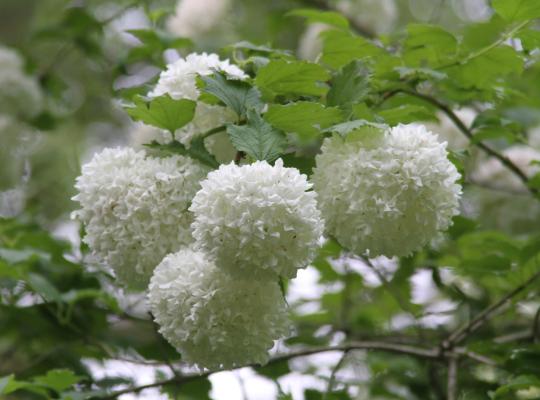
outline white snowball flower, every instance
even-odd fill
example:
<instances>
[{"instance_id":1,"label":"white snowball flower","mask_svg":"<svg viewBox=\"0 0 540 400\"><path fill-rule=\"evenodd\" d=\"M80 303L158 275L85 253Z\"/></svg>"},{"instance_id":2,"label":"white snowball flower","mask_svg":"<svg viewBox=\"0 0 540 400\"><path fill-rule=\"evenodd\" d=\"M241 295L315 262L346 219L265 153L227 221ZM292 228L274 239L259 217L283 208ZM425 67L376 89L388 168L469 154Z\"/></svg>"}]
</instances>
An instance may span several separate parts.
<instances>
[{"instance_id":1,"label":"white snowball flower","mask_svg":"<svg viewBox=\"0 0 540 400\"><path fill-rule=\"evenodd\" d=\"M183 360L198 367L207 369L228 368L256 363L263 364L268 361L268 350L273 347L274 341L288 335L291 329L284 300L277 282L252 280L245 277L234 277L218 267L202 253L188 249L184 249L169 255L157 266L149 286L149 296L150 308L157 323L160 327L159 331L181 354Z\"/></svg>"},{"instance_id":2,"label":"white snowball flower","mask_svg":"<svg viewBox=\"0 0 540 400\"><path fill-rule=\"evenodd\" d=\"M337 9L352 19L357 23L362 26L377 34L388 33L394 28L399 16L399 11L394 0L339 0L337 4Z\"/></svg>"},{"instance_id":3,"label":"white snowball flower","mask_svg":"<svg viewBox=\"0 0 540 400\"><path fill-rule=\"evenodd\" d=\"M221 165L219 169L209 173L207 179L201 182L201 189L194 198L190 210L196 215L192 227L197 246L212 255L219 266L242 275L246 273L266 276L276 274L289 278L295 277L298 269L306 267L314 258L323 229L323 223L316 205L316 194L312 191L305 175L301 175L297 169L284 167L281 158L272 166L265 161L258 161L250 165L238 166L233 164Z\"/></svg>"},{"instance_id":4,"label":"white snowball flower","mask_svg":"<svg viewBox=\"0 0 540 400\"><path fill-rule=\"evenodd\" d=\"M197 75L206 76L218 72L223 72L231 79L244 79L248 76L238 67L229 63L229 60L221 61L216 54L198 54L194 53L189 55L184 59L182 58L173 63L168 65L166 70L162 72L154 90L150 92L148 96L155 97L168 94L175 99L185 98L192 100L197 100L200 94L196 84ZM189 145L192 139L211 129L235 120L236 116L234 112L226 107L198 102L193 120L188 124L176 132L177 139L185 145Z\"/></svg>"},{"instance_id":5,"label":"white snowball flower","mask_svg":"<svg viewBox=\"0 0 540 400\"><path fill-rule=\"evenodd\" d=\"M319 195L319 203L328 232L343 245L359 255L369 251L370 257L381 255L390 256L404 256L421 247L450 225L452 216L457 215L461 188L456 182L460 177L453 164L447 159L446 144L437 142L437 137L420 125L397 125L368 140L363 136L350 134L346 139L336 135L324 141L321 154L317 156L313 179L315 189Z\"/></svg>"},{"instance_id":6,"label":"white snowball flower","mask_svg":"<svg viewBox=\"0 0 540 400\"><path fill-rule=\"evenodd\" d=\"M199 182L207 174L207 169L188 158L180 156L157 158L147 157L144 152L126 148L104 149L95 155L91 161L82 167L82 175L77 178L76 187L79 192L73 199L81 204L81 209L73 213L73 217L83 222L86 228L86 235L83 240L88 244L98 258L113 268L119 282L125 286L138 289L146 286L154 268L166 254L176 251L183 246L192 242L190 227L193 217L187 209L194 195L200 187Z\"/></svg>"},{"instance_id":7,"label":"white snowball flower","mask_svg":"<svg viewBox=\"0 0 540 400\"><path fill-rule=\"evenodd\" d=\"M494 158L490 158L481 162L471 174L471 180L497 188L518 191L526 190L522 181L498 160ZM540 171L540 166L536 164L530 164L534 161L540 161L540 152L533 148L521 145L517 145L505 149L502 154L513 162L520 170L524 172L526 176L531 177Z\"/></svg>"},{"instance_id":8,"label":"white snowball flower","mask_svg":"<svg viewBox=\"0 0 540 400\"><path fill-rule=\"evenodd\" d=\"M177 3L175 15L168 19L167 23L167 27L170 32L183 37L194 38L210 31L218 25L219 25L229 8L230 4L230 0L181 0Z\"/></svg>"},{"instance_id":9,"label":"white snowball flower","mask_svg":"<svg viewBox=\"0 0 540 400\"><path fill-rule=\"evenodd\" d=\"M31 117L36 115L41 111L42 107L43 97L37 81L32 77L23 74L20 70L2 69L0 66L0 109L3 113L15 116L26 116Z\"/></svg>"}]
</instances>

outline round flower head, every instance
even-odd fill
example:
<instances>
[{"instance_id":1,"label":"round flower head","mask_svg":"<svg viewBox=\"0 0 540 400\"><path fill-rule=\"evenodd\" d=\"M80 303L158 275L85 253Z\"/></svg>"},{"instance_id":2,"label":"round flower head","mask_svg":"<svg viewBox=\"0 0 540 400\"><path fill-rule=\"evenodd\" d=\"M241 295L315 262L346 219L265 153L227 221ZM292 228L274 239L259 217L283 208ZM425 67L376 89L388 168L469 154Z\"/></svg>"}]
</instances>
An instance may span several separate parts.
<instances>
[{"instance_id":1,"label":"round flower head","mask_svg":"<svg viewBox=\"0 0 540 400\"><path fill-rule=\"evenodd\" d=\"M154 90L150 92L148 96L155 97L168 94L174 99L184 99L197 100L200 94L196 84L197 75L206 76L218 72L225 73L229 79L244 79L248 76L239 68L230 64L228 60L221 61L216 54L193 54L188 55L185 59L182 58L173 63L168 65L166 70L162 72ZM177 140L188 146L192 139L203 134L211 129L235 120L236 116L233 111L225 107L198 102L193 120L187 125L176 132Z\"/></svg>"},{"instance_id":2,"label":"round flower head","mask_svg":"<svg viewBox=\"0 0 540 400\"><path fill-rule=\"evenodd\" d=\"M296 168L284 168L280 158L273 167L265 161L258 161L250 165L238 166L233 164L221 165L219 169L209 173L207 179L201 182L201 189L194 198L190 209L196 217L192 225L193 235L198 246L213 256L218 266L226 268L231 272L248 273L255 275L277 274L289 278L295 277L297 269L305 267L310 263L315 255L323 229L323 223L316 205L316 196L306 178Z\"/></svg>"},{"instance_id":3,"label":"round flower head","mask_svg":"<svg viewBox=\"0 0 540 400\"><path fill-rule=\"evenodd\" d=\"M83 166L81 176L77 178L76 188L80 191L73 199L80 203L81 209L73 213L73 217L83 222L86 228L84 240L99 259L112 267L119 282L125 286L136 289L145 288L153 270L166 254L176 251L183 246L192 242L190 227L192 216L187 209L192 198L199 188L199 182L207 173L206 169L189 159L181 156L176 156L162 159L147 157L144 152L126 148L106 149L95 155L91 161Z\"/></svg>"},{"instance_id":4,"label":"round flower head","mask_svg":"<svg viewBox=\"0 0 540 400\"><path fill-rule=\"evenodd\" d=\"M266 282L234 277L218 267L202 253L188 249L183 249L164 258L155 270L149 286L149 297L150 307L156 322L160 327L159 331L181 354L184 361L207 369L228 368L256 363L263 364L268 361L268 350L273 346L274 341L289 334L290 328L285 302L277 282Z\"/></svg>"},{"instance_id":5,"label":"round flower head","mask_svg":"<svg viewBox=\"0 0 540 400\"><path fill-rule=\"evenodd\" d=\"M447 158L446 143L439 143L436 136L420 125L400 125L372 136L351 134L345 139L337 135L324 140L321 153L316 158L316 166L313 177L314 186L319 196L319 203L328 231L343 245L358 254L369 252L369 256L404 256L420 248L451 224L451 217L457 214L461 188L456 182L460 178L457 170Z\"/></svg>"}]
</instances>

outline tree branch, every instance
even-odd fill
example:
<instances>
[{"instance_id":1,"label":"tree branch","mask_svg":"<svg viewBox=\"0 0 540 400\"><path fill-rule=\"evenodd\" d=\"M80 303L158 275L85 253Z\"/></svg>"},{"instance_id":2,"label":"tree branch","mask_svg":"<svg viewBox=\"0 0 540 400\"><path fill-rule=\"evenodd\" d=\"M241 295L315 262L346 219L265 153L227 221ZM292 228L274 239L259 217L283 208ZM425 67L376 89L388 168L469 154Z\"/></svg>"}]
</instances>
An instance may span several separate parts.
<instances>
[{"instance_id":1,"label":"tree branch","mask_svg":"<svg viewBox=\"0 0 540 400\"><path fill-rule=\"evenodd\" d=\"M540 278L540 270L520 285L508 293L498 301L484 310L467 324L453 332L442 344L443 348L450 349L456 344L467 338L470 334L478 329L486 322L502 307L512 300L516 296L522 292L539 278Z\"/></svg>"},{"instance_id":2,"label":"tree branch","mask_svg":"<svg viewBox=\"0 0 540 400\"><path fill-rule=\"evenodd\" d=\"M457 385L458 363L458 359L455 355L449 358L448 366L447 389L447 400L457 400Z\"/></svg>"},{"instance_id":3,"label":"tree branch","mask_svg":"<svg viewBox=\"0 0 540 400\"><path fill-rule=\"evenodd\" d=\"M307 348L286 354L275 356L266 364L269 365L300 357L327 352L336 351L347 352L353 350L376 350L430 359L439 359L440 355L439 349L435 348L430 349L426 348L386 342L368 341L359 341L335 346ZM99 398L103 400L110 400L115 399L119 396L128 393L136 393L149 388L159 387L170 384L182 384L207 377L215 373L225 371L223 370L217 370L215 371L208 371L198 374L186 374L182 376L154 382L149 384L119 390ZM242 366L230 369L225 369L228 371L246 367ZM246 365L253 368L262 367L259 365Z\"/></svg>"},{"instance_id":4,"label":"tree branch","mask_svg":"<svg viewBox=\"0 0 540 400\"><path fill-rule=\"evenodd\" d=\"M452 110L451 108L437 99L429 95L420 93L414 90L402 89L396 89L387 93L383 97L383 101L388 99L399 93L407 94L423 100L433 105L445 113L448 117L465 136L476 146L482 150L487 154L497 159L508 169L519 178L529 191L535 195L539 193L535 188L528 187L529 179L525 173L508 158L489 146L482 142L478 142L474 141L474 135L472 132L460 119Z\"/></svg>"}]
</instances>

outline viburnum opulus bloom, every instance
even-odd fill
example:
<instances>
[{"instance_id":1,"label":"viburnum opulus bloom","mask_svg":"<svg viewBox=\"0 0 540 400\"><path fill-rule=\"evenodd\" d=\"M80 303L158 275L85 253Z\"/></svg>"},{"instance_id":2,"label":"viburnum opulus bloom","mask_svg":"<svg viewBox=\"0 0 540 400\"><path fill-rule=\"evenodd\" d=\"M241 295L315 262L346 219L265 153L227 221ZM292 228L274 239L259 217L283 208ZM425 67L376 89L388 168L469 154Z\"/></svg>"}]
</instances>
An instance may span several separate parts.
<instances>
[{"instance_id":1,"label":"viburnum opulus bloom","mask_svg":"<svg viewBox=\"0 0 540 400\"><path fill-rule=\"evenodd\" d=\"M199 54L193 53L168 65L166 70L161 73L155 88L148 95L152 97L168 94L174 99L183 99L198 100L200 92L197 86L197 75L205 76L220 72L225 74L228 79L244 79L248 76L237 66L230 64L228 60L220 60L216 54ZM179 141L188 146L192 140L209 130L233 121L237 118L233 110L219 105L209 104L199 101L196 107L194 118L190 123L176 132L176 137Z\"/></svg>"},{"instance_id":2,"label":"viburnum opulus bloom","mask_svg":"<svg viewBox=\"0 0 540 400\"><path fill-rule=\"evenodd\" d=\"M277 282L254 280L247 277L236 277L219 268L204 253L188 249L183 249L176 253L168 255L157 267L151 280L148 294L151 311L159 327L159 331L181 354L184 361L206 369L228 368L256 363L263 364L269 359L268 351L273 345L275 340L288 335L291 329L285 302Z\"/></svg>"},{"instance_id":3,"label":"viburnum opulus bloom","mask_svg":"<svg viewBox=\"0 0 540 400\"><path fill-rule=\"evenodd\" d=\"M233 273L259 275L278 275L289 278L295 277L298 269L306 267L314 258L323 230L323 222L316 204L316 194L311 190L311 185L297 169L284 167L281 158L273 166L264 161L257 161L252 164L240 166L232 164L221 165L219 169L209 173L207 179L201 182L201 188L194 198L190 210L196 215L192 227L196 245L215 258L217 265Z\"/></svg>"},{"instance_id":4,"label":"viburnum opulus bloom","mask_svg":"<svg viewBox=\"0 0 540 400\"><path fill-rule=\"evenodd\" d=\"M328 233L332 235L344 246L358 254L369 252L369 256L405 256L420 248L451 224L452 217L458 213L461 188L457 182L460 176L455 167L447 158L446 143L439 143L436 136L420 125L399 125L373 135L352 134L345 138L338 135L325 139L321 153L316 158L316 167L312 178Z\"/></svg>"},{"instance_id":5,"label":"viburnum opulus bloom","mask_svg":"<svg viewBox=\"0 0 540 400\"><path fill-rule=\"evenodd\" d=\"M193 219L188 207L194 195L200 187L198 182L206 176L207 169L191 159L181 156L162 158L148 157L144 152L126 148L104 149L95 155L91 161L82 167L82 175L77 178L76 187L79 193L72 199L80 203L81 208L73 213L73 217L83 222L85 226L85 235L83 239L98 258L112 267L119 282L128 287L138 289L145 288L155 267L167 254L178 250L183 246L192 242L190 226Z\"/></svg>"}]
</instances>

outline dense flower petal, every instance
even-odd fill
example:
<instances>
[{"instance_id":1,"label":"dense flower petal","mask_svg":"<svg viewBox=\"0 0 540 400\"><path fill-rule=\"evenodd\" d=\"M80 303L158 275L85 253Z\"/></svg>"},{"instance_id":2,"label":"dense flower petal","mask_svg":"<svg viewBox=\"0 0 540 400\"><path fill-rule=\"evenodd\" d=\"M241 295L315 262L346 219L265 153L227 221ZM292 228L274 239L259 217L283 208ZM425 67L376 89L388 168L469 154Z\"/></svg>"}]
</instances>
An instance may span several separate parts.
<instances>
[{"instance_id":1,"label":"dense flower petal","mask_svg":"<svg viewBox=\"0 0 540 400\"><path fill-rule=\"evenodd\" d=\"M250 165L238 166L233 164L223 165L217 170L211 172L201 184L201 190L196 194L190 209L194 213L193 234L198 246L216 258L217 264L234 272L260 274L265 274L269 272L291 278L296 276L297 269L306 267L314 258L323 229L323 223L316 205L316 196L306 178L296 168L284 168L281 160L277 160L274 167L264 161L258 161Z\"/></svg>"},{"instance_id":2,"label":"dense flower petal","mask_svg":"<svg viewBox=\"0 0 540 400\"><path fill-rule=\"evenodd\" d=\"M202 253L188 249L184 249L169 255L156 267L149 286L149 300L152 313L159 326L159 331L181 354L184 361L207 369L228 368L256 363L263 364L268 361L268 350L273 346L274 341L289 334L291 329L284 300L277 282L259 281L234 277L219 268Z\"/></svg>"},{"instance_id":3,"label":"dense flower petal","mask_svg":"<svg viewBox=\"0 0 540 400\"><path fill-rule=\"evenodd\" d=\"M460 178L456 168L447 158L446 143L439 143L436 136L420 125L399 125L368 141L360 137L344 139L337 135L324 141L321 154L316 157L316 166L313 177L314 186L319 196L319 202L328 232L342 244L359 255L369 251L369 255L404 256L423 246L439 232L446 229L451 223L452 216L457 215L461 188L456 182Z\"/></svg>"},{"instance_id":4,"label":"dense flower petal","mask_svg":"<svg viewBox=\"0 0 540 400\"><path fill-rule=\"evenodd\" d=\"M106 149L95 155L93 159L82 168L82 174L77 180L76 187L79 193L73 198L81 204L81 209L73 213L73 217L82 221L86 227L86 234L84 240L98 257L113 268L120 283L132 288L145 288L153 270L166 254L177 250L192 241L190 226L192 215L187 209L191 200L199 188L199 182L207 173L206 169L188 158L177 156L162 159L147 157L144 152L126 148Z\"/></svg>"}]
</instances>

